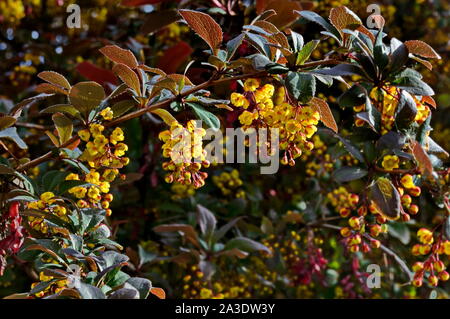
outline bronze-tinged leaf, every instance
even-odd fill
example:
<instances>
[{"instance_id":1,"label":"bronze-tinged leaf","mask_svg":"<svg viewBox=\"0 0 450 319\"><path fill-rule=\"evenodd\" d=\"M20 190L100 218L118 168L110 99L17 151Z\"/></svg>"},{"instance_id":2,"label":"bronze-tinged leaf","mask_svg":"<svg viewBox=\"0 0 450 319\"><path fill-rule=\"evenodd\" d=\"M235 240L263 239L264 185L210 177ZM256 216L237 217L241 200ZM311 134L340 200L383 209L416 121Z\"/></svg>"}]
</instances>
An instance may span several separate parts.
<instances>
[{"instance_id":1,"label":"bronze-tinged leaf","mask_svg":"<svg viewBox=\"0 0 450 319\"><path fill-rule=\"evenodd\" d=\"M60 145L58 138L51 132L49 131L45 131L46 135L49 137L53 144L57 147L61 146Z\"/></svg>"},{"instance_id":2,"label":"bronze-tinged leaf","mask_svg":"<svg viewBox=\"0 0 450 319\"><path fill-rule=\"evenodd\" d=\"M6 129L7 128L11 126L16 122L16 118L12 116L6 115L1 114L0 117L0 130Z\"/></svg>"},{"instance_id":3,"label":"bronze-tinged leaf","mask_svg":"<svg viewBox=\"0 0 450 319\"><path fill-rule=\"evenodd\" d=\"M427 69L431 71L433 68L432 64L428 61L418 57L414 55L409 56L414 60L425 66Z\"/></svg>"},{"instance_id":4,"label":"bronze-tinged leaf","mask_svg":"<svg viewBox=\"0 0 450 319\"><path fill-rule=\"evenodd\" d=\"M162 70L157 68L153 68L148 66L144 64L141 64L137 67L147 72L155 74L162 76L166 76L166 73Z\"/></svg>"},{"instance_id":5,"label":"bronze-tinged leaf","mask_svg":"<svg viewBox=\"0 0 450 319\"><path fill-rule=\"evenodd\" d=\"M102 86L95 82L89 81L87 82L80 82L73 86L69 94L69 99L71 104L81 113L86 114L93 109L100 105L100 104L105 97L105 92Z\"/></svg>"},{"instance_id":6,"label":"bronze-tinged leaf","mask_svg":"<svg viewBox=\"0 0 450 319\"><path fill-rule=\"evenodd\" d=\"M138 75L130 68L126 65L121 63L119 63L113 66L113 72L130 88L136 92L137 96L141 96L141 87Z\"/></svg>"},{"instance_id":7,"label":"bronze-tinged leaf","mask_svg":"<svg viewBox=\"0 0 450 319\"><path fill-rule=\"evenodd\" d=\"M165 291L161 288L156 287L152 287L150 291L151 293L160 299L165 299L166 297Z\"/></svg>"},{"instance_id":8,"label":"bronze-tinged leaf","mask_svg":"<svg viewBox=\"0 0 450 319\"><path fill-rule=\"evenodd\" d=\"M40 93L57 93L61 94L68 95L68 91L61 88L57 86L53 85L49 83L41 83L35 87L35 92Z\"/></svg>"},{"instance_id":9,"label":"bronze-tinged leaf","mask_svg":"<svg viewBox=\"0 0 450 319\"><path fill-rule=\"evenodd\" d=\"M429 176L431 176L433 171L433 166L431 161L428 155L419 142L413 140L412 145L412 151L415 158L417 160L419 169L422 174Z\"/></svg>"},{"instance_id":10,"label":"bronze-tinged leaf","mask_svg":"<svg viewBox=\"0 0 450 319\"><path fill-rule=\"evenodd\" d=\"M179 84L183 81L185 85L193 85L193 84L190 79L186 76L181 74L170 74L166 76L173 80L178 84Z\"/></svg>"},{"instance_id":11,"label":"bronze-tinged leaf","mask_svg":"<svg viewBox=\"0 0 450 319\"><path fill-rule=\"evenodd\" d=\"M321 120L324 124L326 126L331 129L335 132L337 133L338 132L338 128L336 122L327 102L319 98L315 97L310 101L310 103L312 108L318 112L319 112Z\"/></svg>"},{"instance_id":12,"label":"bronze-tinged leaf","mask_svg":"<svg viewBox=\"0 0 450 319\"><path fill-rule=\"evenodd\" d=\"M370 38L373 44L374 42L375 44L375 37L364 25L360 25L356 30L364 34Z\"/></svg>"},{"instance_id":13,"label":"bronze-tinged leaf","mask_svg":"<svg viewBox=\"0 0 450 319\"><path fill-rule=\"evenodd\" d=\"M387 219L394 220L398 219L400 217L401 209L401 205L400 196L397 190L388 178L380 177L370 187L370 197L373 203L378 209Z\"/></svg>"},{"instance_id":14,"label":"bronze-tinged leaf","mask_svg":"<svg viewBox=\"0 0 450 319\"><path fill-rule=\"evenodd\" d=\"M276 0L268 3L268 5L264 8L267 10L273 9L277 14L270 17L266 20L273 24L282 31L293 23L298 19L298 15L294 13L294 10L303 10L302 4L298 1L282 0Z\"/></svg>"},{"instance_id":15,"label":"bronze-tinged leaf","mask_svg":"<svg viewBox=\"0 0 450 319\"><path fill-rule=\"evenodd\" d=\"M67 79L62 75L56 72L52 71L42 71L44 72L40 72L37 76L43 80L49 82L49 83L64 89L69 90L70 90L71 86Z\"/></svg>"},{"instance_id":16,"label":"bronze-tinged leaf","mask_svg":"<svg viewBox=\"0 0 450 319\"><path fill-rule=\"evenodd\" d=\"M145 16L144 23L139 31L145 34L149 34L157 31L167 26L172 23L177 21L179 18L178 14L176 10L156 10L148 14Z\"/></svg>"},{"instance_id":17,"label":"bronze-tinged leaf","mask_svg":"<svg viewBox=\"0 0 450 319\"><path fill-rule=\"evenodd\" d=\"M59 140L60 145L61 145L70 139L72 135L73 129L73 125L72 121L63 114L61 113L55 113L52 117L52 119L58 132Z\"/></svg>"},{"instance_id":18,"label":"bronze-tinged leaf","mask_svg":"<svg viewBox=\"0 0 450 319\"><path fill-rule=\"evenodd\" d=\"M422 98L422 102L425 103L430 106L434 108L435 110L437 107L437 105L434 99L432 98L434 97L428 96L423 96Z\"/></svg>"},{"instance_id":19,"label":"bronze-tinged leaf","mask_svg":"<svg viewBox=\"0 0 450 319\"><path fill-rule=\"evenodd\" d=\"M183 224L164 224L166 225L161 225L154 228L152 229L156 232L181 232L185 237L185 238L196 246L199 247L198 236L196 232L192 226L191 225Z\"/></svg>"},{"instance_id":20,"label":"bronze-tinged leaf","mask_svg":"<svg viewBox=\"0 0 450 319\"><path fill-rule=\"evenodd\" d=\"M214 55L216 56L223 39L223 35L222 30L219 24L211 17L209 15L191 10L179 10L179 12L184 19L188 24L210 47Z\"/></svg>"},{"instance_id":21,"label":"bronze-tinged leaf","mask_svg":"<svg viewBox=\"0 0 450 319\"><path fill-rule=\"evenodd\" d=\"M47 98L53 96L54 94L41 93L41 94L25 99L18 103L10 110L9 115L11 115L16 118L20 116L23 109L36 102Z\"/></svg>"},{"instance_id":22,"label":"bronze-tinged leaf","mask_svg":"<svg viewBox=\"0 0 450 319\"><path fill-rule=\"evenodd\" d=\"M355 13L344 6L339 7L331 9L329 19L333 26L343 35L342 29L349 29L354 30L359 27L363 23L360 19Z\"/></svg>"},{"instance_id":23,"label":"bronze-tinged leaf","mask_svg":"<svg viewBox=\"0 0 450 319\"><path fill-rule=\"evenodd\" d=\"M424 42L419 40L412 40L404 42L405 46L409 49L409 53L420 56L426 58L428 58L441 59L440 55L436 53L434 49L431 46Z\"/></svg>"},{"instance_id":24,"label":"bronze-tinged leaf","mask_svg":"<svg viewBox=\"0 0 450 319\"><path fill-rule=\"evenodd\" d=\"M167 110L163 109L156 109L151 111L151 113L153 113L157 115L169 126L171 126L174 122L178 122L177 121Z\"/></svg>"},{"instance_id":25,"label":"bronze-tinged leaf","mask_svg":"<svg viewBox=\"0 0 450 319\"><path fill-rule=\"evenodd\" d=\"M129 68L133 69L137 67L138 66L138 62L136 58L130 50L123 49L115 45L109 45L100 49L99 51L109 59L114 62L124 64L128 66Z\"/></svg>"},{"instance_id":26,"label":"bronze-tinged leaf","mask_svg":"<svg viewBox=\"0 0 450 319\"><path fill-rule=\"evenodd\" d=\"M258 26L267 32L271 34L271 36L267 36L267 37L271 43L274 43L280 45L283 49L287 49L282 51L284 55L285 54L289 56L290 52L286 50L288 50L290 46L287 37L281 32L279 30L275 25L267 21L261 20L257 21L252 25Z\"/></svg>"}]
</instances>

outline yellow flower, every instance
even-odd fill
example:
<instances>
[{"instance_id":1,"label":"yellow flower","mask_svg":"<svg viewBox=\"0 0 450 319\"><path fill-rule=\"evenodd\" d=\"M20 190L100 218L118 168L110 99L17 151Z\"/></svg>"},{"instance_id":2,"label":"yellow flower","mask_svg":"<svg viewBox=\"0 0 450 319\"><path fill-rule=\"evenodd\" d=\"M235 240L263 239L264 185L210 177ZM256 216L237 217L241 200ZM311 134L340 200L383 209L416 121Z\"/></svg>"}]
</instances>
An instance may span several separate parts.
<instances>
[{"instance_id":1,"label":"yellow flower","mask_svg":"<svg viewBox=\"0 0 450 319\"><path fill-rule=\"evenodd\" d=\"M287 122L286 123L286 129L289 133L294 134L300 129L300 125L299 124L296 120L292 119Z\"/></svg>"},{"instance_id":2,"label":"yellow flower","mask_svg":"<svg viewBox=\"0 0 450 319\"><path fill-rule=\"evenodd\" d=\"M96 136L93 143L97 148L101 148L107 144L108 143L108 139L104 136L100 134Z\"/></svg>"},{"instance_id":3,"label":"yellow flower","mask_svg":"<svg viewBox=\"0 0 450 319\"><path fill-rule=\"evenodd\" d=\"M387 155L383 157L383 159L382 164L383 168L390 171L394 169L399 168L399 158L395 155Z\"/></svg>"},{"instance_id":4,"label":"yellow flower","mask_svg":"<svg viewBox=\"0 0 450 319\"><path fill-rule=\"evenodd\" d=\"M69 190L69 193L73 194L76 198L80 199L85 197L87 190L86 188L77 186L78 187L74 187Z\"/></svg>"},{"instance_id":5,"label":"yellow flower","mask_svg":"<svg viewBox=\"0 0 450 319\"><path fill-rule=\"evenodd\" d=\"M40 199L45 203L51 204L54 203L55 200L50 200L55 197L54 193L50 192L46 192L42 194L41 193Z\"/></svg>"},{"instance_id":6,"label":"yellow flower","mask_svg":"<svg viewBox=\"0 0 450 319\"><path fill-rule=\"evenodd\" d=\"M252 113L248 111L244 111L239 117L239 122L240 120L241 124L249 126L250 125L251 125L254 119L257 118L257 114L255 118L255 114Z\"/></svg>"},{"instance_id":7,"label":"yellow flower","mask_svg":"<svg viewBox=\"0 0 450 319\"><path fill-rule=\"evenodd\" d=\"M431 244L434 242L433 233L429 230L425 228L422 228L418 230L417 235L419 239L420 242L424 244Z\"/></svg>"},{"instance_id":8,"label":"yellow flower","mask_svg":"<svg viewBox=\"0 0 450 319\"><path fill-rule=\"evenodd\" d=\"M212 297L212 292L211 290L206 288L202 288L200 292L200 294L201 298L208 299Z\"/></svg>"},{"instance_id":9,"label":"yellow flower","mask_svg":"<svg viewBox=\"0 0 450 319\"><path fill-rule=\"evenodd\" d=\"M256 90L260 85L260 83L258 79L252 78L248 78L244 83L244 90L247 91L252 91L252 92Z\"/></svg>"},{"instance_id":10,"label":"yellow flower","mask_svg":"<svg viewBox=\"0 0 450 319\"><path fill-rule=\"evenodd\" d=\"M90 129L91 134L95 137L99 135L103 132L104 128L104 126L100 124L94 124L96 123L92 124L91 124L89 129Z\"/></svg>"},{"instance_id":11,"label":"yellow flower","mask_svg":"<svg viewBox=\"0 0 450 319\"><path fill-rule=\"evenodd\" d=\"M68 180L79 180L79 178L78 174L71 173L67 175L65 179Z\"/></svg>"},{"instance_id":12,"label":"yellow flower","mask_svg":"<svg viewBox=\"0 0 450 319\"><path fill-rule=\"evenodd\" d=\"M90 133L89 130L85 129L78 131L78 135L80 136L81 140L85 141L86 142L88 141L90 137Z\"/></svg>"},{"instance_id":13,"label":"yellow flower","mask_svg":"<svg viewBox=\"0 0 450 319\"><path fill-rule=\"evenodd\" d=\"M249 102L245 97L245 96L239 93L233 92L231 95L230 99L232 104L237 107L243 107L244 109L248 108L249 104Z\"/></svg>"},{"instance_id":14,"label":"yellow flower","mask_svg":"<svg viewBox=\"0 0 450 319\"><path fill-rule=\"evenodd\" d=\"M410 189L415 187L415 184L414 184L412 175L408 174L405 174L401 179L401 183L405 188Z\"/></svg>"},{"instance_id":15,"label":"yellow flower","mask_svg":"<svg viewBox=\"0 0 450 319\"><path fill-rule=\"evenodd\" d=\"M113 119L113 112L110 107L107 107L101 111L100 114L104 119L108 121Z\"/></svg>"},{"instance_id":16,"label":"yellow flower","mask_svg":"<svg viewBox=\"0 0 450 319\"><path fill-rule=\"evenodd\" d=\"M115 145L117 142L124 141L124 133L122 129L118 127L116 128L115 128L111 134L110 139L111 143Z\"/></svg>"},{"instance_id":17,"label":"yellow flower","mask_svg":"<svg viewBox=\"0 0 450 319\"><path fill-rule=\"evenodd\" d=\"M123 143L120 143L116 145L114 153L115 156L123 156L128 149L128 147L127 145Z\"/></svg>"},{"instance_id":18,"label":"yellow flower","mask_svg":"<svg viewBox=\"0 0 450 319\"><path fill-rule=\"evenodd\" d=\"M91 170L90 173L87 174L85 178L86 182L94 184L99 184L100 175L99 172L95 171L96 170Z\"/></svg>"}]
</instances>

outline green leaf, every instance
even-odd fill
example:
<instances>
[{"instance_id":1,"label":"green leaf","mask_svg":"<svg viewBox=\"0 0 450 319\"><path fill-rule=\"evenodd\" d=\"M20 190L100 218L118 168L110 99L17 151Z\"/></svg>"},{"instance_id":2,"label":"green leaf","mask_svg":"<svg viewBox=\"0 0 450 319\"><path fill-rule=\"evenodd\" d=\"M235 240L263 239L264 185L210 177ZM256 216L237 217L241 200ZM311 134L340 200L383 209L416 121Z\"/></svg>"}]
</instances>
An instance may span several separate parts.
<instances>
[{"instance_id":1,"label":"green leaf","mask_svg":"<svg viewBox=\"0 0 450 319\"><path fill-rule=\"evenodd\" d=\"M58 133L60 145L68 141L72 136L73 128L73 124L71 120L61 113L55 113L52 117L52 119L56 127Z\"/></svg>"},{"instance_id":2,"label":"green leaf","mask_svg":"<svg viewBox=\"0 0 450 319\"><path fill-rule=\"evenodd\" d=\"M53 191L65 178L68 174L67 172L63 172L54 170L53 171L49 171L45 173L45 174L42 178L42 185L44 190L47 191Z\"/></svg>"},{"instance_id":3,"label":"green leaf","mask_svg":"<svg viewBox=\"0 0 450 319\"><path fill-rule=\"evenodd\" d=\"M72 116L77 116L79 115L79 111L72 105L68 104L58 104L46 108L43 110L39 112L42 113L55 113L59 112L68 114Z\"/></svg>"},{"instance_id":4,"label":"green leaf","mask_svg":"<svg viewBox=\"0 0 450 319\"><path fill-rule=\"evenodd\" d=\"M311 74L307 73L295 72L289 72L286 79L286 85L288 90L294 97L296 99L301 103L306 103L310 101L315 94L316 86L315 78Z\"/></svg>"},{"instance_id":5,"label":"green leaf","mask_svg":"<svg viewBox=\"0 0 450 319\"><path fill-rule=\"evenodd\" d=\"M151 281L145 278L135 277L128 279L127 282L138 290L140 295L140 299L146 299L148 296L152 287L152 285Z\"/></svg>"},{"instance_id":6,"label":"green leaf","mask_svg":"<svg viewBox=\"0 0 450 319\"><path fill-rule=\"evenodd\" d=\"M227 242L225 246L224 250L230 250L234 248L248 252L259 251L264 251L270 254L270 250L264 245L251 239L244 237L236 237Z\"/></svg>"},{"instance_id":7,"label":"green leaf","mask_svg":"<svg viewBox=\"0 0 450 319\"><path fill-rule=\"evenodd\" d=\"M317 23L330 33L339 39L341 39L340 33L339 32L334 26L329 23L323 18L321 16L314 12L305 10L303 11L295 11L297 10L293 11L298 14L302 17L309 21Z\"/></svg>"},{"instance_id":8,"label":"green leaf","mask_svg":"<svg viewBox=\"0 0 450 319\"><path fill-rule=\"evenodd\" d=\"M403 89L408 92L415 95L426 96L430 96L434 95L434 91L433 90L430 86L420 79L414 76L404 76L399 78L394 81L396 87Z\"/></svg>"},{"instance_id":9,"label":"green leaf","mask_svg":"<svg viewBox=\"0 0 450 319\"><path fill-rule=\"evenodd\" d=\"M396 123L399 128L407 128L414 120L417 114L417 107L415 102L412 96L405 90L401 90L400 95L400 99L397 108L395 118Z\"/></svg>"},{"instance_id":10,"label":"green leaf","mask_svg":"<svg viewBox=\"0 0 450 319\"><path fill-rule=\"evenodd\" d=\"M134 100L122 100L124 101L120 101L111 106L111 109L113 113L113 117L116 118L124 114L135 106L136 104Z\"/></svg>"},{"instance_id":11,"label":"green leaf","mask_svg":"<svg viewBox=\"0 0 450 319\"><path fill-rule=\"evenodd\" d=\"M198 118L204 122L207 126L216 130L220 129L220 120L212 113L208 111L198 104L194 103L189 103L189 102L185 104L187 104L193 109Z\"/></svg>"},{"instance_id":12,"label":"green leaf","mask_svg":"<svg viewBox=\"0 0 450 319\"><path fill-rule=\"evenodd\" d=\"M81 298L84 299L106 299L106 297L104 293L98 288L94 286L81 282L80 281L79 287L76 288L80 294Z\"/></svg>"},{"instance_id":13,"label":"green leaf","mask_svg":"<svg viewBox=\"0 0 450 319\"><path fill-rule=\"evenodd\" d=\"M362 69L358 66L353 64L344 63L338 65L331 68L326 68L318 70L314 70L314 73L325 75L336 76L346 76L359 75L364 76L364 73Z\"/></svg>"},{"instance_id":14,"label":"green leaf","mask_svg":"<svg viewBox=\"0 0 450 319\"><path fill-rule=\"evenodd\" d=\"M320 42L319 40L312 40L304 45L304 46L297 54L296 65L303 65L309 58L312 53Z\"/></svg>"},{"instance_id":15,"label":"green leaf","mask_svg":"<svg viewBox=\"0 0 450 319\"><path fill-rule=\"evenodd\" d=\"M262 36L255 34L247 32L244 33L247 37L251 45L256 48L259 52L267 57L271 57L271 51L270 49L268 40Z\"/></svg>"},{"instance_id":16,"label":"green leaf","mask_svg":"<svg viewBox=\"0 0 450 319\"><path fill-rule=\"evenodd\" d=\"M352 107L359 106L365 103L367 94L366 90L360 85L356 84L355 83L352 87L345 92L338 98L338 102L340 106L345 107Z\"/></svg>"},{"instance_id":17,"label":"green leaf","mask_svg":"<svg viewBox=\"0 0 450 319\"><path fill-rule=\"evenodd\" d=\"M368 174L368 171L364 169L357 167L342 167L334 171L333 176L334 179L339 182L348 182L354 180L360 179Z\"/></svg>"},{"instance_id":18,"label":"green leaf","mask_svg":"<svg viewBox=\"0 0 450 319\"><path fill-rule=\"evenodd\" d=\"M105 97L105 92L102 86L95 82L90 81L86 82L80 82L73 86L70 91L69 96L70 103L81 113L86 116L90 111L99 106L102 101Z\"/></svg>"},{"instance_id":19,"label":"green leaf","mask_svg":"<svg viewBox=\"0 0 450 319\"><path fill-rule=\"evenodd\" d=\"M139 261L139 266L141 266L145 264L146 263L153 261L157 256L157 255L144 249L141 245L138 245Z\"/></svg>"},{"instance_id":20,"label":"green leaf","mask_svg":"<svg viewBox=\"0 0 450 319\"><path fill-rule=\"evenodd\" d=\"M199 204L197 206L197 220L200 227L200 229L202 233L206 238L210 238L210 237L213 233L216 227L217 221L217 220L212 212L205 207Z\"/></svg>"},{"instance_id":21,"label":"green leaf","mask_svg":"<svg viewBox=\"0 0 450 319\"><path fill-rule=\"evenodd\" d=\"M388 178L380 177L370 187L370 197L377 207L386 218L393 220L400 218L401 207L400 196L397 190Z\"/></svg>"},{"instance_id":22,"label":"green leaf","mask_svg":"<svg viewBox=\"0 0 450 319\"><path fill-rule=\"evenodd\" d=\"M389 72L394 73L400 71L403 66L407 63L409 57L409 53L407 48L402 42L392 53L389 58L390 58L389 65Z\"/></svg>"},{"instance_id":23,"label":"green leaf","mask_svg":"<svg viewBox=\"0 0 450 319\"><path fill-rule=\"evenodd\" d=\"M17 128L15 127L10 127L0 131L0 139L8 139L14 142L18 147L22 149L26 149L28 148L26 144L19 136L17 132Z\"/></svg>"},{"instance_id":24,"label":"green leaf","mask_svg":"<svg viewBox=\"0 0 450 319\"><path fill-rule=\"evenodd\" d=\"M400 242L404 245L408 245L410 242L411 236L410 231L407 225L403 223L399 223L393 222L389 224L388 231L389 235L400 240Z\"/></svg>"}]
</instances>

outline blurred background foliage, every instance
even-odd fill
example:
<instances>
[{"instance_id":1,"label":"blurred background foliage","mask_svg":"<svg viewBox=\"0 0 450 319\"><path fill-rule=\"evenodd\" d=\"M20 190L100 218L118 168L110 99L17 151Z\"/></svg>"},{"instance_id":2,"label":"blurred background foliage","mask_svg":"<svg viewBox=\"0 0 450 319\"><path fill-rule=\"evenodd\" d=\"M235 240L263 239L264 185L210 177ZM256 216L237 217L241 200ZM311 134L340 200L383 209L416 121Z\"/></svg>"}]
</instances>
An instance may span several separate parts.
<instances>
[{"instance_id":1,"label":"blurred background foliage","mask_svg":"<svg viewBox=\"0 0 450 319\"><path fill-rule=\"evenodd\" d=\"M131 162L126 169L127 181L114 184L113 214L110 220L117 241L123 245L132 262L128 271L151 279L154 285L165 288L169 297L205 298L216 297L297 297L301 298L320 297L430 297L431 288L417 288L402 285L406 280L396 264L378 250L365 254L349 254L342 246L337 231L304 226L318 214L332 218L337 215L326 199L328 193L340 186L330 182L326 166L338 161L352 161L347 157L337 155L331 159L317 154L303 157L296 167L281 167L277 175L260 175L257 165L241 164L211 166L206 186L197 191L187 186L166 184L161 166L160 143L156 136L165 126L150 116L124 123ZM294 9L309 9L326 16L332 7L347 5L364 20L368 17L367 7L372 1L327 0L321 1L222 1L68 0L2 0L0 6L0 111L7 111L20 100L32 95L38 81L36 74L44 70L53 70L65 75L71 83L88 79L97 81L110 90L119 81L110 70L112 66L97 50L105 45L113 43L133 51L140 61L168 72L181 72L193 56L201 60L205 46L185 25L178 23L174 9L184 7L204 11L214 17L226 32L225 39L230 39L263 8L275 8L280 14L272 22L280 28L286 25L303 35L307 41L318 35L315 24L306 24L290 13ZM428 43L442 56L442 60L432 60L433 71L420 66L427 82L435 89L438 108L433 117L433 138L448 151L450 147L450 70L449 59L450 3L443 0L377 0L386 21L387 34L402 40L419 39ZM274 254L256 252L244 259L208 255L200 262L194 251L186 248L179 236L158 233L153 230L155 226L169 223L190 224L200 233L196 218L197 203L214 212L220 226L242 215L230 232L234 236L244 235L264 243ZM39 114L40 102L28 109L28 116L38 124L25 139L30 148L26 152L8 144L21 157L35 157L50 145L43 130L50 122ZM0 296L27 290L31 282L27 275L27 266L19 260L12 260L0 282ZM406 245L415 241L407 226L393 223L389 245L401 256L407 259L410 254ZM374 262L381 263L383 271L382 289L369 289L363 284L367 265ZM81 28L66 28L67 7L72 2L81 7ZM189 69L188 76L196 84L206 79L209 71L197 62ZM435 207L423 202L419 222L429 224L439 217ZM343 88L335 85L320 94L337 109L336 98ZM312 58L320 59L335 46L332 39L321 43ZM28 173L38 176L51 168L52 162L40 166ZM216 92L227 97L235 84L215 88ZM317 137L314 144L325 154L328 150ZM445 286L436 290L439 297L446 297L448 290ZM249 48L244 41L238 53L247 56ZM230 126L237 116L229 114L223 126ZM350 183L350 191L357 191L362 185ZM344 122L343 130L350 129L351 122ZM333 148L333 142L328 140L328 149Z\"/></svg>"}]
</instances>

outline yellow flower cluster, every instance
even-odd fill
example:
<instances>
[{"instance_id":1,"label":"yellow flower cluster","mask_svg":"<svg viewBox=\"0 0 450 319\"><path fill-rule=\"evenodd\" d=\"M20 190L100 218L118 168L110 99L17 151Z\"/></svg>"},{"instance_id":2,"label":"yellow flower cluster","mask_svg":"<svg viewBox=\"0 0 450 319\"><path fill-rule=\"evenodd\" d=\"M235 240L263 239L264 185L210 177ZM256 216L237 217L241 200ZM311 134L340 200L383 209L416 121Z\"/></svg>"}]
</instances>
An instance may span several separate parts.
<instances>
[{"instance_id":1,"label":"yellow flower cluster","mask_svg":"<svg viewBox=\"0 0 450 319\"><path fill-rule=\"evenodd\" d=\"M0 13L1 21L12 25L19 23L21 19L25 17L25 8L23 3L22 0L2 0L4 1L0 1Z\"/></svg>"},{"instance_id":2,"label":"yellow flower cluster","mask_svg":"<svg viewBox=\"0 0 450 319\"><path fill-rule=\"evenodd\" d=\"M178 183L173 183L171 187L171 190L173 193L171 197L174 200L179 200L181 199L190 197L195 195L195 188L191 185L186 185Z\"/></svg>"},{"instance_id":3,"label":"yellow flower cluster","mask_svg":"<svg viewBox=\"0 0 450 319\"><path fill-rule=\"evenodd\" d=\"M250 298L252 294L251 288L257 290L259 294L266 295L272 293L273 289L262 284L255 273L238 273L234 271L227 271L225 266L220 277L212 281L205 280L204 275L196 265L188 267L186 274L183 278L182 293L182 298L195 299L218 299L241 298ZM267 280L274 279L276 272L265 271L260 275ZM220 262L218 266L222 269L222 265ZM258 268L258 273L261 273ZM253 261L251 264L254 265Z\"/></svg>"},{"instance_id":4,"label":"yellow flower cluster","mask_svg":"<svg viewBox=\"0 0 450 319\"><path fill-rule=\"evenodd\" d=\"M215 185L221 189L223 195L228 196L232 196L238 198L245 198L245 191L239 188L243 185L243 181L240 178L238 170L234 169L230 173L226 172L222 172L219 176L213 176L212 179Z\"/></svg>"},{"instance_id":5,"label":"yellow flower cluster","mask_svg":"<svg viewBox=\"0 0 450 319\"><path fill-rule=\"evenodd\" d=\"M27 204L28 209L43 211L57 216L63 220L67 220L67 210L64 206L60 205L62 202L62 200L58 200L52 192L46 192L40 195L40 200L34 201ZM48 226L43 217L32 216L28 216L28 221L31 228L36 231L46 234L51 230Z\"/></svg>"},{"instance_id":6,"label":"yellow flower cluster","mask_svg":"<svg viewBox=\"0 0 450 319\"><path fill-rule=\"evenodd\" d=\"M96 207L105 209L108 217L111 213L109 205L113 198L112 194L109 194L110 187L110 183L114 181L119 174L119 168L121 168L129 163L129 158L123 157L128 149L128 147L124 142L124 133L122 129L117 126L109 135L104 135L105 128L102 124L96 123L91 123L88 129L80 130L78 134L81 140L86 142L86 147L79 158L80 161L86 162L91 169L88 173L81 175L72 173L67 176L65 180L77 180L84 181L93 185L88 187L78 186L72 188L68 191L78 199L77 205L82 208L87 207ZM106 108L99 114L106 120L112 119L112 112L110 108Z\"/></svg>"},{"instance_id":7,"label":"yellow flower cluster","mask_svg":"<svg viewBox=\"0 0 450 319\"><path fill-rule=\"evenodd\" d=\"M358 207L359 195L350 193L343 187L339 187L339 188L328 194L327 197L332 205L342 218L348 218L348 227L343 227L340 232L345 239L345 243L348 249L352 252L357 252L361 250L363 252L369 252L371 248L379 248L381 244L379 240L372 238L368 240L368 243L364 241L361 235L367 232L373 237L378 237L379 234L387 232L386 218L382 216L374 204L370 204L368 207L364 204ZM365 218L369 210L375 217L375 222L371 223ZM356 212L356 216L351 216L352 212Z\"/></svg>"},{"instance_id":8,"label":"yellow flower cluster","mask_svg":"<svg viewBox=\"0 0 450 319\"><path fill-rule=\"evenodd\" d=\"M170 129L164 131L159 134L159 139L164 142L163 148L163 156L171 159L167 162L163 163L163 169L170 172L166 176L165 180L169 183L176 182L185 185L193 185L195 189L203 186L208 175L206 172L199 171L203 167L207 168L211 164L206 159L206 150L203 149L203 144L202 139L206 132L203 128L197 126L197 122L193 120L187 121L186 128L177 122L172 123Z\"/></svg>"},{"instance_id":9,"label":"yellow flower cluster","mask_svg":"<svg viewBox=\"0 0 450 319\"><path fill-rule=\"evenodd\" d=\"M437 286L440 281L446 281L450 279L450 274L446 271L446 267L444 263L440 258L440 255L445 255L450 256L450 241L447 240L443 241L439 239L435 242L433 232L425 228L420 228L417 233L418 240L422 244L417 244L412 247L412 254L416 256L425 255L429 255L425 261L415 263L412 268L415 273L413 281L413 285L417 287L422 286L424 277L426 276L430 285Z\"/></svg>"},{"instance_id":10,"label":"yellow flower cluster","mask_svg":"<svg viewBox=\"0 0 450 319\"><path fill-rule=\"evenodd\" d=\"M348 192L346 188L342 186L338 188L327 194L327 198L331 204L339 214L343 217L348 217L351 211L356 208L356 206L359 201L359 195Z\"/></svg>"},{"instance_id":11,"label":"yellow flower cluster","mask_svg":"<svg viewBox=\"0 0 450 319\"><path fill-rule=\"evenodd\" d=\"M247 79L244 83L244 94L233 92L230 98L232 104L237 107L241 107L245 110L239 115L239 120L242 125L244 130L251 128L270 128L279 129L280 149L285 151L284 155L281 161L284 165L288 164L292 166L295 165L295 159L301 156L302 152L314 149L314 143L308 140L318 131L316 126L320 119L319 113L308 106L297 106L284 102L284 96L278 93L274 98L275 89L273 85L269 84L262 85L258 79Z\"/></svg>"}]
</instances>

